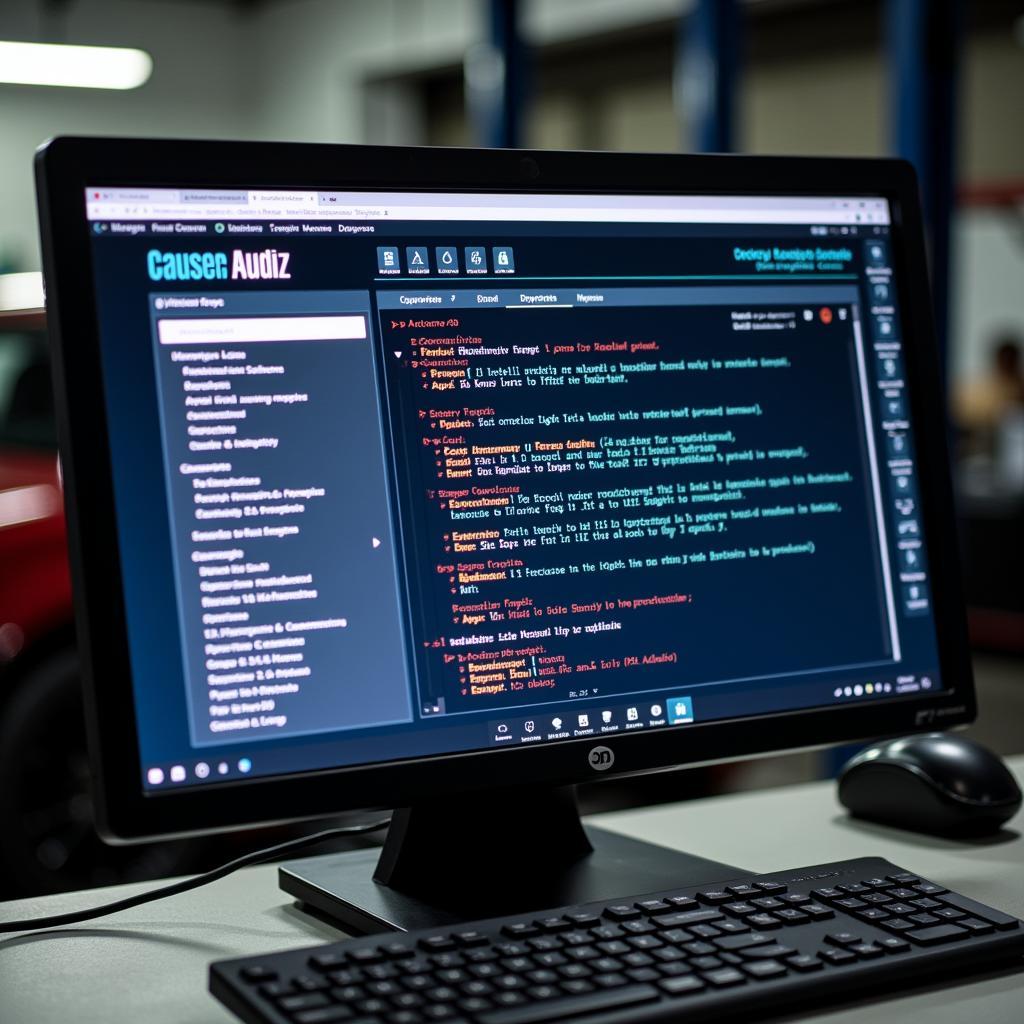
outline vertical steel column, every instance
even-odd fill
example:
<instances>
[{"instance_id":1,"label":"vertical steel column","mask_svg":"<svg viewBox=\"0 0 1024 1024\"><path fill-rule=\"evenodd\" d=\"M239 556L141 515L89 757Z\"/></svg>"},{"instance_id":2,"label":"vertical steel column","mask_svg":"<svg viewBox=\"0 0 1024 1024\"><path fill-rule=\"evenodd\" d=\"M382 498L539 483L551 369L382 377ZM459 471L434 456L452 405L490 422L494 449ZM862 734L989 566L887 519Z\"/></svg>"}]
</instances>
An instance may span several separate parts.
<instances>
[{"instance_id":1,"label":"vertical steel column","mask_svg":"<svg viewBox=\"0 0 1024 1024\"><path fill-rule=\"evenodd\" d=\"M467 109L478 143L487 147L512 148L520 146L522 138L522 110L525 94L525 49L519 31L520 0L489 0L486 13L487 39L467 52L464 67L464 77Z\"/></svg>"},{"instance_id":2,"label":"vertical steel column","mask_svg":"<svg viewBox=\"0 0 1024 1024\"><path fill-rule=\"evenodd\" d=\"M938 342L944 382L948 373L948 339L950 272L950 225L954 195L955 127L957 76L959 60L959 33L962 23L961 0L888 0L887 29L891 82L891 128L894 153L913 163L919 176L925 223L929 241L931 282Z\"/></svg>"},{"instance_id":3,"label":"vertical steel column","mask_svg":"<svg viewBox=\"0 0 1024 1024\"><path fill-rule=\"evenodd\" d=\"M736 105L740 55L741 20L737 0L696 0L691 10L681 18L677 47L674 80L677 108L687 115L683 141L684 148L700 152L729 152L736 146Z\"/></svg>"}]
</instances>

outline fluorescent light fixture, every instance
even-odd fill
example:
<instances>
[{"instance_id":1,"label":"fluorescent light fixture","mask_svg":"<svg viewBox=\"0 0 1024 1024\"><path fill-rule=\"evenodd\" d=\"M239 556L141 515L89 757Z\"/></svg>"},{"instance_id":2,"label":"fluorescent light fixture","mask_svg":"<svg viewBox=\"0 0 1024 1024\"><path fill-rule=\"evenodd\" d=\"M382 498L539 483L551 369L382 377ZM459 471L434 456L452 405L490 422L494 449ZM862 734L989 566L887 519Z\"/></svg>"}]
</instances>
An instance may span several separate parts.
<instances>
[{"instance_id":1,"label":"fluorescent light fixture","mask_svg":"<svg viewBox=\"0 0 1024 1024\"><path fill-rule=\"evenodd\" d=\"M24 272L21 273L0 274L0 312L8 312L19 310L41 309L44 305L44 296L41 272Z\"/></svg>"},{"instance_id":2,"label":"fluorescent light fixture","mask_svg":"<svg viewBox=\"0 0 1024 1024\"><path fill-rule=\"evenodd\" d=\"M65 87L128 90L142 86L150 77L153 62L149 54L137 49L108 47L30 43L5 41L0 43L0 83Z\"/></svg>"}]
</instances>

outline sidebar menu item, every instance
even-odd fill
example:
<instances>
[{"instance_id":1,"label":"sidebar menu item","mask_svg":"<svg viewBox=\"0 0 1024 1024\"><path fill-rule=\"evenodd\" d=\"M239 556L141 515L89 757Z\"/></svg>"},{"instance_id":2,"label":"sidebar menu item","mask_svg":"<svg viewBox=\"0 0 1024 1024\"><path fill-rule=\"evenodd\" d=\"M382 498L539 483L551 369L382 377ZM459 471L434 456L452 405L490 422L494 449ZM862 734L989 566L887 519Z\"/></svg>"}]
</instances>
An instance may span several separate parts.
<instances>
[{"instance_id":1,"label":"sidebar menu item","mask_svg":"<svg viewBox=\"0 0 1024 1024\"><path fill-rule=\"evenodd\" d=\"M368 313L366 292L294 292L287 294L153 295L151 308L185 673L193 743L200 746L410 721L411 714Z\"/></svg>"}]
</instances>

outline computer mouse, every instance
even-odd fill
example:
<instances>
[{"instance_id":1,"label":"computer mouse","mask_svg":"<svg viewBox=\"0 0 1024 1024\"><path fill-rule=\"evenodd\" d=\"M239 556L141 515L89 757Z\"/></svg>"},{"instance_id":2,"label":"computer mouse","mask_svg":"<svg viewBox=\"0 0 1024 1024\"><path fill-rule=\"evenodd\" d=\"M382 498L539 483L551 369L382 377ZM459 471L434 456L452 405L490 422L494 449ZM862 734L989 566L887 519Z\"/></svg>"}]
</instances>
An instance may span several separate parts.
<instances>
[{"instance_id":1,"label":"computer mouse","mask_svg":"<svg viewBox=\"0 0 1024 1024\"><path fill-rule=\"evenodd\" d=\"M838 799L854 816L915 831L946 835L979 835L995 832L1021 808L1022 792L1012 774L998 756L973 740L953 734L931 733L880 742L858 753L842 768L838 782Z\"/></svg>"}]
</instances>

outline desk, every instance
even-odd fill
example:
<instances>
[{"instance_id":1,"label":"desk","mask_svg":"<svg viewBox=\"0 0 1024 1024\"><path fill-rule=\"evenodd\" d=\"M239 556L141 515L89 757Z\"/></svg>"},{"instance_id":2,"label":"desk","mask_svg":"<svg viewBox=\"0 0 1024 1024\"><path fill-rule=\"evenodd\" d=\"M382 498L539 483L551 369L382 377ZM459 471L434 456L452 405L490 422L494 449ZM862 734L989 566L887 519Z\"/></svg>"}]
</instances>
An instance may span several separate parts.
<instances>
[{"instance_id":1,"label":"desk","mask_svg":"<svg viewBox=\"0 0 1024 1024\"><path fill-rule=\"evenodd\" d=\"M222 1024L234 1020L206 991L208 962L334 940L340 933L295 909L277 887L274 865L245 869L207 887L57 933L0 936L0 1019L5 1024L120 1024ZM763 872L866 855L879 855L981 901L1024 918L1024 815L1019 815L998 842L966 845L850 821L836 802L832 782L822 782L594 816L588 821L616 831ZM991 1024L1021 1021L1024 1002L1024 972L1003 972L943 988L927 990L802 1018L830 1024L863 1024L864 1019L909 1024ZM139 892L154 882L30 899L0 905L0 920L59 913ZM1009 762L1019 779L1024 779L1023 755Z\"/></svg>"}]
</instances>

